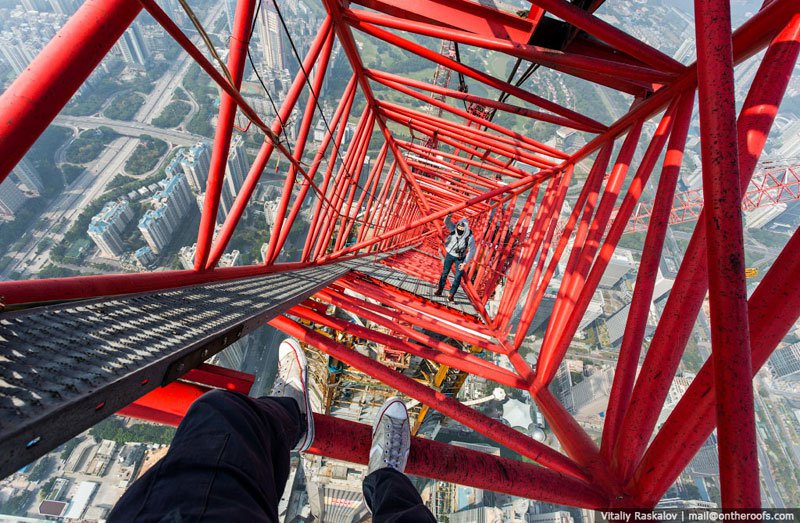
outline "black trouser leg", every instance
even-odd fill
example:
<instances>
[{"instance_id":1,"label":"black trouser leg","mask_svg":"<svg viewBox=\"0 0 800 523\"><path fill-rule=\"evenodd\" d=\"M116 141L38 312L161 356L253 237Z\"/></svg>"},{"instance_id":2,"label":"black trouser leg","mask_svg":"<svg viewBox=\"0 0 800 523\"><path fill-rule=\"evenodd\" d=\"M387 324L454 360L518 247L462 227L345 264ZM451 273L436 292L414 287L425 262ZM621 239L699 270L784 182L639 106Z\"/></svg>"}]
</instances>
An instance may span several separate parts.
<instances>
[{"instance_id":1,"label":"black trouser leg","mask_svg":"<svg viewBox=\"0 0 800 523\"><path fill-rule=\"evenodd\" d=\"M462 262L461 260L456 260L456 270L455 275L452 282L450 292L450 296L454 296L458 289L459 288L463 273L463 270L459 268L459 267Z\"/></svg>"},{"instance_id":2,"label":"black trouser leg","mask_svg":"<svg viewBox=\"0 0 800 523\"><path fill-rule=\"evenodd\" d=\"M289 472L289 454L306 426L295 400L287 398L267 398L253 399L237 393L215 390L204 395L194 402L179 427L167 455L129 488L107 518L110 523L129 521L221 521L278 522L277 506L285 487Z\"/></svg>"},{"instance_id":3,"label":"black trouser leg","mask_svg":"<svg viewBox=\"0 0 800 523\"><path fill-rule=\"evenodd\" d=\"M443 264L443 268L441 276L438 285L438 289L439 291L443 290L447 280L447 277L451 271L453 265L456 260L454 256L447 254L444 259Z\"/></svg>"},{"instance_id":4,"label":"black trouser leg","mask_svg":"<svg viewBox=\"0 0 800 523\"><path fill-rule=\"evenodd\" d=\"M433 515L423 503L421 497L408 477L392 468L383 468L372 473L366 477L363 483L363 492L366 503L373 515L372 523L404 523L435 522Z\"/></svg>"}]
</instances>

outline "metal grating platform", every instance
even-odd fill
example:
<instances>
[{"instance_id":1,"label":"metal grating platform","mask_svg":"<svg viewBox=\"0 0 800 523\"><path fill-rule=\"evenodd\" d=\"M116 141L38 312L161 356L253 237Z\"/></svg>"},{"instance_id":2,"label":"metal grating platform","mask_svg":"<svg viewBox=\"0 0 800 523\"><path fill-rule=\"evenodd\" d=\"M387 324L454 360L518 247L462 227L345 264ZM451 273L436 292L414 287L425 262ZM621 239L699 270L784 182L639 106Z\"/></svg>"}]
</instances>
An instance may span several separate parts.
<instances>
[{"instance_id":1,"label":"metal grating platform","mask_svg":"<svg viewBox=\"0 0 800 523\"><path fill-rule=\"evenodd\" d=\"M360 267L357 271L388 284L430 300L437 303L477 317L478 313L461 288L456 294L454 302L447 302L448 289L439 297L435 296L436 284L423 280L382 264L374 264ZM447 280L452 281L452 273Z\"/></svg>"},{"instance_id":2,"label":"metal grating platform","mask_svg":"<svg viewBox=\"0 0 800 523\"><path fill-rule=\"evenodd\" d=\"M0 315L0 477L5 477L157 387L171 382L252 330L323 288L350 270L365 265L376 265L373 258L282 273L175 289L161 292L75 302Z\"/></svg>"}]
</instances>

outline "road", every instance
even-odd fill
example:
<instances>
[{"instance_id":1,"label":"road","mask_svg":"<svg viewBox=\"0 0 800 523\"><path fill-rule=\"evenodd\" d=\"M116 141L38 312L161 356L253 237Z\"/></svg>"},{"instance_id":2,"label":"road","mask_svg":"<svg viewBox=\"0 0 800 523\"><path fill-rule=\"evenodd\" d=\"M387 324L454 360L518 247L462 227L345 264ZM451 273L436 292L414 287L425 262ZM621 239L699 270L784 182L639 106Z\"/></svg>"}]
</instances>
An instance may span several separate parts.
<instances>
[{"instance_id":1,"label":"road","mask_svg":"<svg viewBox=\"0 0 800 523\"><path fill-rule=\"evenodd\" d=\"M760 466L767 492L766 493L769 497L773 508L785 508L783 501L771 471L768 457L763 449L766 444L759 435L757 449ZM762 501L766 494L762 492Z\"/></svg>"},{"instance_id":2,"label":"road","mask_svg":"<svg viewBox=\"0 0 800 523\"><path fill-rule=\"evenodd\" d=\"M46 238L56 243L63 239L63 232L66 232L87 205L104 191L105 187L117 173L121 172L125 162L136 147L138 140L129 138L118 138L111 143L96 160L89 164L84 172L50 204L33 228L30 239L24 247L12 256L15 261L7 267L6 272L14 271L21 272L25 271L34 274L38 273L47 262L49 258L44 254L35 256L35 250L39 241Z\"/></svg>"},{"instance_id":3,"label":"road","mask_svg":"<svg viewBox=\"0 0 800 523\"><path fill-rule=\"evenodd\" d=\"M193 62L187 52L181 52L178 59L156 83L152 92L135 116L134 121L150 124L163 110L172 101L175 90ZM224 2L218 2L216 6L201 23L208 31L222 12ZM198 34L191 39L196 46L202 46L202 40ZM153 96L156 92L159 96Z\"/></svg>"},{"instance_id":4,"label":"road","mask_svg":"<svg viewBox=\"0 0 800 523\"><path fill-rule=\"evenodd\" d=\"M785 504L772 474L771 465L768 454L764 449L769 448L768 443L762 437L761 433L757 431L757 445L760 469L771 501L775 508L784 508ZM771 406L758 391L754 391L754 401L756 405L757 418L763 422L772 439L777 442L783 441L782 435L775 425L775 417L780 414L770 408ZM780 451L783 455L775 456L779 460L786 460L792 462L784 446L779 444Z\"/></svg>"},{"instance_id":5,"label":"road","mask_svg":"<svg viewBox=\"0 0 800 523\"><path fill-rule=\"evenodd\" d=\"M124 122L96 116L80 117L60 115L54 120L55 124L71 128L94 128L106 126L125 136L113 141L96 160L87 165L85 171L53 201L26 233L31 236L22 249L10 254L13 260L0 276L5 279L12 271L36 275L49 260L49 250L37 255L36 250L40 240L49 239L55 244L62 240L63 236L85 207L104 192L107 184L122 171L125 163L138 145L138 135L147 134L179 146L190 146L206 137L175 130L155 128L150 123L172 99L175 88L179 85L191 63L189 55L183 52L180 59L157 81L152 92L145 98L145 102L137 114L134 122ZM203 22L207 28L222 12L222 3L218 5ZM63 161L65 146L54 153L56 160ZM198 45L201 41L198 35L193 40Z\"/></svg>"},{"instance_id":6,"label":"road","mask_svg":"<svg viewBox=\"0 0 800 523\"><path fill-rule=\"evenodd\" d=\"M88 129L104 126L112 129L122 135L135 138L145 134L179 146L190 146L200 141L208 141L206 137L182 131L170 129L162 129L157 127L136 122L128 122L93 116L79 117L60 115L54 120L54 124Z\"/></svg>"}]
</instances>

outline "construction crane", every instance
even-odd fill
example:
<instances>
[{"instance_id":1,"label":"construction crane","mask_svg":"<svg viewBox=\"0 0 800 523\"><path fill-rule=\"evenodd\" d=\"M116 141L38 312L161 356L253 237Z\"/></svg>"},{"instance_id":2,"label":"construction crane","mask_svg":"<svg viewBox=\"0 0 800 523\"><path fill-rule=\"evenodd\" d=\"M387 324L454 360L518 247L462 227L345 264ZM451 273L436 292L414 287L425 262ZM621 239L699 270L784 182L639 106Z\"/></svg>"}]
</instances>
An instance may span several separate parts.
<instances>
[{"instance_id":1,"label":"construction crane","mask_svg":"<svg viewBox=\"0 0 800 523\"><path fill-rule=\"evenodd\" d=\"M800 200L800 159L794 158L782 162L766 161L759 164L759 172L753 176L742 199L742 210L747 211ZM671 211L669 219L670 225L688 222L696 221L703 209L703 190L701 188L675 194L675 204ZM646 231L653 208L653 201L639 203L626 229L626 233Z\"/></svg>"},{"instance_id":2,"label":"construction crane","mask_svg":"<svg viewBox=\"0 0 800 523\"><path fill-rule=\"evenodd\" d=\"M0 97L0 181L4 180L91 74L142 10L147 12L219 86L221 96L192 269L0 282L0 384L0 476L7 476L115 412L176 425L193 399L213 387L250 392L254 377L208 365L208 359L266 322L302 342L324 368L325 381L363 375L358 383L401 394L497 443L518 459L485 454L414 436L407 472L415 475L543 501L593 509L654 506L716 429L723 508L759 507L761 500L751 379L800 316L800 234L796 231L749 298L746 289L740 207L795 66L800 46L800 19L796 0L769 1L732 33L726 0L695 2L698 64L685 64L593 13L604 1L535 0L526 16L469 0L417 1L411 7L398 0L321 1L326 13L273 122L266 122L239 93L257 0L238 0L227 63L213 63L154 0L86 0L55 37ZM550 390L589 303L665 147L665 156L601 435L578 423ZM663 313L639 368L650 304L696 95L699 105L705 205ZM613 90L634 101L616 121L599 121L552 99L537 83L501 79L416 43L406 32L498 54ZM531 437L437 389L438 374L444 367L532 397L558 446ZM239 267L218 266L272 155L289 163L262 263ZM481 96L411 79L366 62L357 42L366 35L470 78L502 96ZM438 256L441 220L454 212L468 219L480 247L453 304L432 295L442 265ZM371 428L363 422L332 417L339 396L330 400L328 413L315 413L316 436L309 454L355 463L367 463ZM705 296L710 300L711 356L663 423L658 420ZM264 141L215 234L236 112L243 113ZM325 93L340 101L316 149L307 140L334 46L340 46L353 71L342 92ZM541 123L554 134L562 127L586 137L586 145L558 148L474 114L487 108ZM566 267L539 352L529 353L522 342L563 255ZM747 59L761 60L737 120L733 83L734 67ZM307 100L294 145L282 141L284 124L301 98ZM448 152L406 142L393 132L394 124L452 149ZM311 209L302 248L290 249L290 234L303 210ZM398 92L447 112L449 118L379 95ZM363 107L351 143L341 146L352 107ZM368 176L359 177L372 138L382 145ZM432 381L395 370L407 354ZM578 189L560 235L554 236L571 185ZM413 169L416 156L448 167L427 166L434 179ZM483 107L467 112L428 93ZM642 126L651 122L657 127L652 138L643 138ZM591 166L585 179L574 172L581 161ZM647 149L640 162L632 162L639 143Z\"/></svg>"}]
</instances>

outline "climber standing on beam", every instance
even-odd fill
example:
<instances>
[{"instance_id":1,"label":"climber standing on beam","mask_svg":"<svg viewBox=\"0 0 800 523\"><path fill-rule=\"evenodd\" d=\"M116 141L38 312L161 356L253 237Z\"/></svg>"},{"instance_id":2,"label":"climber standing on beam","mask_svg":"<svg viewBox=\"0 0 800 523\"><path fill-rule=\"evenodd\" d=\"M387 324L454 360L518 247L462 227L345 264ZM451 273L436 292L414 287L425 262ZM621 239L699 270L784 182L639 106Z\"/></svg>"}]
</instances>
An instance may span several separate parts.
<instances>
[{"instance_id":1,"label":"climber standing on beam","mask_svg":"<svg viewBox=\"0 0 800 523\"><path fill-rule=\"evenodd\" d=\"M442 272L435 295L441 296L449 274L455 264L455 275L449 292L448 301L453 302L455 294L458 290L463 273L466 267L474 257L476 249L475 242L467 220L463 218L455 224L448 213L444 222L450 233L445 240L445 255Z\"/></svg>"}]
</instances>

